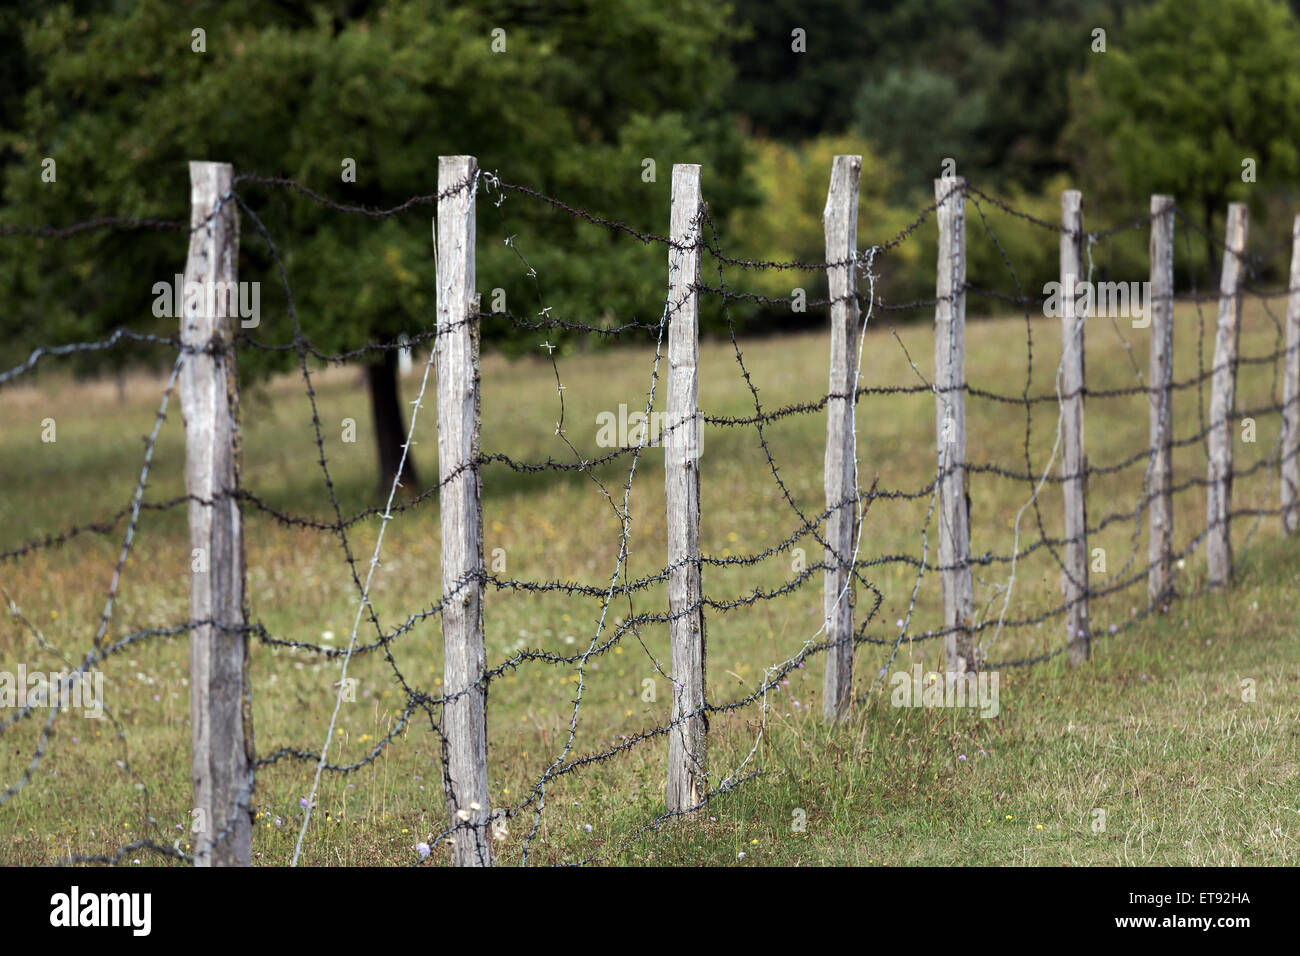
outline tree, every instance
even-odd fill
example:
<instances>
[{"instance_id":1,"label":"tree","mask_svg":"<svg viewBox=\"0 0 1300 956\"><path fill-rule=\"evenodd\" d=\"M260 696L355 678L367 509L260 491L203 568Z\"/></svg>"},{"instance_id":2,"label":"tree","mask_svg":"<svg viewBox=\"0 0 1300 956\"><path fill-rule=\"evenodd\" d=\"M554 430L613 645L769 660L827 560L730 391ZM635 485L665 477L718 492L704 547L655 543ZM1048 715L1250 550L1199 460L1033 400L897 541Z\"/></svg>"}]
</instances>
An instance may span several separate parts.
<instances>
[{"instance_id":1,"label":"tree","mask_svg":"<svg viewBox=\"0 0 1300 956\"><path fill-rule=\"evenodd\" d=\"M1070 154L1059 141L1071 118L1070 81L1088 66L1095 42L1093 32L1099 28L1113 35L1122 24L1111 3L1096 0L1080 0L1066 9L1053 10L1050 17L1023 20L997 53L980 88L986 103L996 104L996 109L987 109L976 134L985 150L985 155L1002 182L1034 189L1051 177L1071 169Z\"/></svg>"},{"instance_id":2,"label":"tree","mask_svg":"<svg viewBox=\"0 0 1300 956\"><path fill-rule=\"evenodd\" d=\"M862 136L845 135L814 138L795 147L768 140L756 140L749 173L767 199L760 207L739 210L731 219L727 249L731 254L759 260L825 262L825 242L822 218L834 155L862 155L858 225L859 246L883 240L906 224L907 209L889 209L884 200L891 190L895 176L892 165L882 160ZM825 271L760 270L729 280L767 297L796 300L767 306L765 316L772 327L787 331L803 327L825 328L826 308L806 306L806 301L826 299L828 290ZM890 280L902 280L905 268L914 261L917 248L905 245L886 265L878 264L878 271L888 274ZM733 317L747 313L752 307L743 299L730 304ZM877 291L885 294L887 282L883 277ZM709 310L716 304L709 299L704 303ZM888 285L891 295L898 286Z\"/></svg>"},{"instance_id":3,"label":"tree","mask_svg":"<svg viewBox=\"0 0 1300 956\"><path fill-rule=\"evenodd\" d=\"M945 159L954 159L958 173L976 179L986 167L987 157L978 131L987 110L983 94L977 90L963 95L953 77L918 68L906 70L891 68L879 80L865 82L854 101L855 122L860 132L879 145L899 171L899 187L902 195L924 190L942 172Z\"/></svg>"},{"instance_id":4,"label":"tree","mask_svg":"<svg viewBox=\"0 0 1300 956\"><path fill-rule=\"evenodd\" d=\"M384 3L177 3L138 0L111 14L82 16L64 5L27 25L24 47L38 74L26 94L20 127L5 130L4 143L18 159L4 170L9 222L64 222L107 214L187 220L186 159L231 161L237 172L288 175L343 203L375 206L435 191L439 154L475 154L482 168L663 233L672 161L705 163L713 196L731 203L745 196L739 138L717 110L729 68L713 51L727 36L727 8L697 0L580 0L554 16L527 2L400 0ZM428 204L400 217L379 220L327 211L284 191L240 187L280 247L305 335L323 352L335 353L431 329L434 297ZM144 234L38 241L36 255L6 256L0 275L11 308L0 319L6 360L38 344L93 338L121 326L170 334L175 324L150 314L153 284L171 280L184 251L183 236ZM480 231L504 222L529 234L529 259L570 319L622 321L647 305L647 272L620 267L647 254L638 246L511 193L501 214L480 201ZM273 262L254 222L244 216L240 279L262 282L262 323L248 334L264 344L289 342L290 324ZM405 432L392 350L367 370L384 489L392 478ZM531 318L538 291L511 250L480 241L479 280L503 288L512 313ZM241 354L241 376L259 377L294 360L292 353L248 350ZM518 347L522 332L506 323L485 323L484 339ZM57 159L57 183L41 182L40 159ZM643 159L654 158L662 175L644 182ZM355 162L355 183L341 175L346 160Z\"/></svg>"},{"instance_id":5,"label":"tree","mask_svg":"<svg viewBox=\"0 0 1300 956\"><path fill-rule=\"evenodd\" d=\"M1244 181L1243 161L1253 159L1258 180L1276 186L1294 185L1300 175L1300 110L1300 34L1295 17L1284 3L1274 0L1162 0L1134 15L1121 31L1110 31L1106 53L1095 55L1073 91L1077 120L1071 134L1073 154L1098 199L1166 192L1186 207L1202 210L1207 229L1213 230L1214 215L1230 200L1252 200L1259 196L1254 183Z\"/></svg>"}]
</instances>

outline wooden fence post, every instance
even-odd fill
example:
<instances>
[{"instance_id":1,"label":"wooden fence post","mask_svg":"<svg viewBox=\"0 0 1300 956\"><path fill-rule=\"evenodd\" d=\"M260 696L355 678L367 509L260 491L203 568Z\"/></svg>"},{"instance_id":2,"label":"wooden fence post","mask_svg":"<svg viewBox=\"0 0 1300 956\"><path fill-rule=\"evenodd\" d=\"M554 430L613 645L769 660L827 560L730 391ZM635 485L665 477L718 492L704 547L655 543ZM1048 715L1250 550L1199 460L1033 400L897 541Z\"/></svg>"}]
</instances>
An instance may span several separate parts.
<instances>
[{"instance_id":1,"label":"wooden fence post","mask_svg":"<svg viewBox=\"0 0 1300 956\"><path fill-rule=\"evenodd\" d=\"M966 445L964 402L964 334L966 267L965 258L965 180L961 177L947 177L934 180L939 236L936 294L935 333L935 382L937 405L937 432L940 481L938 492L939 554L946 628L955 628L945 635L946 669L960 673L976 669L975 647L970 630L973 624L973 590L970 564L969 513L967 478L964 466Z\"/></svg>"},{"instance_id":2,"label":"wooden fence post","mask_svg":"<svg viewBox=\"0 0 1300 956\"><path fill-rule=\"evenodd\" d=\"M1232 482L1236 369L1241 309L1241 280L1248 228L1248 207L1242 203L1231 203L1228 209L1225 252L1222 265L1210 412L1207 500L1207 545L1208 583L1211 587L1226 585L1232 574L1232 557L1230 533L1231 486Z\"/></svg>"},{"instance_id":3,"label":"wooden fence post","mask_svg":"<svg viewBox=\"0 0 1300 956\"><path fill-rule=\"evenodd\" d=\"M848 718L852 691L854 590L852 560L856 527L856 502L848 500L856 494L854 415L858 370L858 329L859 311L856 295L857 222L861 156L837 155L834 159L823 219L827 263L845 263L828 268L828 284L831 303L831 332L829 393L847 396L827 401L827 436L824 467L824 489L829 512L827 520L824 583L824 623L828 647L824 680L824 713L827 720L842 720Z\"/></svg>"},{"instance_id":4,"label":"wooden fence post","mask_svg":"<svg viewBox=\"0 0 1300 956\"><path fill-rule=\"evenodd\" d=\"M685 811L702 803L707 798L707 717L702 709L705 704L706 637L703 613L699 540L700 500L698 390L698 293L695 289L700 275L701 209L700 165L676 164L673 168L670 223L669 324L665 474L669 600L673 690L668 751L667 811Z\"/></svg>"},{"instance_id":5,"label":"wooden fence post","mask_svg":"<svg viewBox=\"0 0 1300 956\"><path fill-rule=\"evenodd\" d=\"M1295 533L1300 527L1300 502L1298 494L1300 486L1300 442L1300 215L1294 219L1286 330L1286 353L1285 357L1282 456L1282 506L1284 531L1288 534Z\"/></svg>"},{"instance_id":6,"label":"wooden fence post","mask_svg":"<svg viewBox=\"0 0 1300 956\"><path fill-rule=\"evenodd\" d=\"M451 827L462 826L452 836L452 864L459 866L489 866L494 863L488 821L490 812L486 757L486 686L477 683L487 669L483 627L483 577L479 410L479 326L476 317L475 207L477 160L470 156L443 156L439 158L436 234L437 276L437 322L436 353L442 583L444 602L441 612L444 647L444 695L460 695L444 704L442 729L445 751L444 790Z\"/></svg>"},{"instance_id":7,"label":"wooden fence post","mask_svg":"<svg viewBox=\"0 0 1300 956\"><path fill-rule=\"evenodd\" d=\"M1063 231L1060 238L1059 266L1063 293L1061 299L1062 359L1062 469L1065 512L1064 519L1065 536L1063 582L1069 643L1068 657L1071 665L1076 666L1089 658L1091 641L1088 608L1088 587L1089 575L1086 522L1086 460L1084 430L1085 334L1086 314L1079 314L1075 294L1080 278L1084 238L1081 193L1075 189L1062 192L1061 202Z\"/></svg>"},{"instance_id":8,"label":"wooden fence post","mask_svg":"<svg viewBox=\"0 0 1300 956\"><path fill-rule=\"evenodd\" d=\"M199 623L190 634L190 682L195 831L194 859L197 866L250 866L252 784L248 742L251 737L244 598L245 572L241 509L238 497L240 433L236 362L230 318L237 313L238 218L230 164L191 161L191 233L185 272L185 305L180 324L182 345L199 350L185 355L180 376L180 396L186 436L186 484L191 551L190 619Z\"/></svg>"},{"instance_id":9,"label":"wooden fence post","mask_svg":"<svg viewBox=\"0 0 1300 956\"><path fill-rule=\"evenodd\" d=\"M1173 547L1172 464L1172 404L1174 257L1174 202L1171 196L1152 195L1151 204L1149 328L1149 435L1154 457L1149 491L1148 594L1153 607L1165 597L1169 588Z\"/></svg>"}]
</instances>

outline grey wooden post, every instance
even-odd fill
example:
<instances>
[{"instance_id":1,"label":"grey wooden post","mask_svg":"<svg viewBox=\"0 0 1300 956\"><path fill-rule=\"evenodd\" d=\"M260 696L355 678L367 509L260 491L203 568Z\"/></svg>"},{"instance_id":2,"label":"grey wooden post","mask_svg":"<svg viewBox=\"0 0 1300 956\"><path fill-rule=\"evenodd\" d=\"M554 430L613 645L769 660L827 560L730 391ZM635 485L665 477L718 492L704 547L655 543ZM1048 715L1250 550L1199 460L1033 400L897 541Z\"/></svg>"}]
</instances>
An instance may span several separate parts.
<instances>
[{"instance_id":1,"label":"grey wooden post","mask_svg":"<svg viewBox=\"0 0 1300 956\"><path fill-rule=\"evenodd\" d=\"M1062 343L1062 466L1065 513L1065 534L1063 588L1067 609L1066 616L1069 638L1069 661L1073 667L1088 659L1091 643L1088 608L1088 556L1086 530L1086 458L1084 440L1085 327L1086 315L1079 312L1074 292L1080 279L1084 236L1080 191L1064 191L1061 200L1063 231L1060 238L1059 266L1063 290L1061 317Z\"/></svg>"},{"instance_id":2,"label":"grey wooden post","mask_svg":"<svg viewBox=\"0 0 1300 956\"><path fill-rule=\"evenodd\" d=\"M1173 547L1172 440L1173 292L1174 235L1175 217L1173 197L1153 194L1151 204L1149 334L1149 435L1153 456L1149 494L1148 588L1149 602L1154 605L1165 597L1169 587Z\"/></svg>"},{"instance_id":3,"label":"grey wooden post","mask_svg":"<svg viewBox=\"0 0 1300 956\"><path fill-rule=\"evenodd\" d=\"M461 826L452 836L452 864L459 866L489 866L494 863L488 821L490 812L486 757L486 686L477 683L487 669L483 627L483 576L479 410L479 326L471 315L476 311L475 208L477 161L472 156L441 156L439 162L437 223L437 317L436 358L443 609L441 613L444 647L444 695L457 697L444 705L442 729L446 751L444 791L451 826ZM452 187L469 182L469 186L448 194Z\"/></svg>"},{"instance_id":4,"label":"grey wooden post","mask_svg":"<svg viewBox=\"0 0 1300 956\"><path fill-rule=\"evenodd\" d=\"M938 491L939 556L946 628L952 628L945 637L946 669L960 673L976 669L974 642L970 630L973 624L973 589L970 563L969 510L965 468L966 434L964 407L964 336L966 268L965 259L965 180L961 177L947 177L934 180L939 238L936 291L935 354L938 459L943 471Z\"/></svg>"},{"instance_id":5,"label":"grey wooden post","mask_svg":"<svg viewBox=\"0 0 1300 956\"><path fill-rule=\"evenodd\" d=\"M1242 298L1240 289L1248 226L1248 207L1241 203L1233 203L1229 205L1226 235L1226 248L1222 265L1210 412L1207 511L1207 547L1208 583L1211 587L1226 585L1232 574L1232 555L1230 533L1231 492L1235 430L1235 384Z\"/></svg>"},{"instance_id":6,"label":"grey wooden post","mask_svg":"<svg viewBox=\"0 0 1300 956\"><path fill-rule=\"evenodd\" d=\"M861 156L839 155L834 158L823 220L827 263L844 263L828 268L829 296L832 302L829 393L846 396L827 401L827 434L824 468L824 490L829 514L827 521L824 582L824 615L826 639L829 645L824 676L824 714L827 720L846 720L852 695L854 594L852 559L856 529L856 502L848 500L856 493L854 407L858 373L858 332L859 310L856 298L857 219Z\"/></svg>"},{"instance_id":7,"label":"grey wooden post","mask_svg":"<svg viewBox=\"0 0 1300 956\"><path fill-rule=\"evenodd\" d=\"M1282 499L1283 529L1288 534L1295 533L1300 525L1300 503L1297 492L1300 482L1300 398L1300 216L1296 216L1293 226L1292 256L1290 270L1288 307L1286 321L1286 354L1284 360L1284 396L1282 454Z\"/></svg>"},{"instance_id":8,"label":"grey wooden post","mask_svg":"<svg viewBox=\"0 0 1300 956\"><path fill-rule=\"evenodd\" d=\"M191 230L185 277L187 291L194 282L202 294L187 296L180 326L183 347L205 350L185 354L180 375L180 396L186 436L186 484L191 551L190 619L199 623L190 634L190 684L196 866L249 866L251 858L252 777L250 772L247 655L244 552L238 487L240 434L236 360L230 319L237 303L238 218L230 164L191 161Z\"/></svg>"},{"instance_id":9,"label":"grey wooden post","mask_svg":"<svg viewBox=\"0 0 1300 956\"><path fill-rule=\"evenodd\" d=\"M707 795L707 719L702 710L706 702L705 669L706 655L699 544L700 499L698 389L698 293L694 288L700 275L701 207L700 166L679 164L673 167L670 222L669 325L665 475L670 633L673 681L666 795L668 812L683 811L701 804Z\"/></svg>"}]
</instances>

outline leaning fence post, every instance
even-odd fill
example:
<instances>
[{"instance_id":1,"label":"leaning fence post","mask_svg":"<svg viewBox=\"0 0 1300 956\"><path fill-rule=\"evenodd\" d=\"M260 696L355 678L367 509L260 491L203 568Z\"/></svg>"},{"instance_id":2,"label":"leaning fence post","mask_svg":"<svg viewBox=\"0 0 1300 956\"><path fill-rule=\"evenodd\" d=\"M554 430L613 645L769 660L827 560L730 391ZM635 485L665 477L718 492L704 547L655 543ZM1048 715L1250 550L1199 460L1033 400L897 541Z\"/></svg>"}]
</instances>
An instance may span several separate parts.
<instances>
[{"instance_id":1,"label":"leaning fence post","mask_svg":"<svg viewBox=\"0 0 1300 956\"><path fill-rule=\"evenodd\" d=\"M452 833L452 864L459 866L492 866L491 836L487 824L490 813L486 757L486 686L479 682L487 669L483 625L483 581L479 409L479 330L474 303L476 279L475 234L476 157L443 155L439 160L436 232L437 312L436 362L442 577L444 662L443 693L449 698L443 707L444 790Z\"/></svg>"},{"instance_id":2,"label":"leaning fence post","mask_svg":"<svg viewBox=\"0 0 1300 956\"><path fill-rule=\"evenodd\" d=\"M1248 226L1248 207L1242 203L1233 203L1229 205L1226 235L1226 248L1222 265L1210 411L1207 499L1207 544L1208 584L1213 587L1227 584L1232 574L1232 556L1230 534L1230 510L1233 461L1233 423L1238 342L1240 329L1241 301L1240 289Z\"/></svg>"},{"instance_id":3,"label":"leaning fence post","mask_svg":"<svg viewBox=\"0 0 1300 956\"><path fill-rule=\"evenodd\" d=\"M1282 505L1283 527L1286 534L1295 533L1300 525L1300 505L1297 490L1300 485L1300 361L1300 215L1294 219L1287 316L1286 353L1284 357L1284 386L1282 454Z\"/></svg>"},{"instance_id":4,"label":"leaning fence post","mask_svg":"<svg viewBox=\"0 0 1300 956\"><path fill-rule=\"evenodd\" d=\"M1059 266L1063 293L1061 297L1062 367L1061 431L1065 537L1063 579L1070 665L1076 666L1089 658L1090 636L1088 606L1088 562L1086 518L1086 459L1084 438L1085 332L1086 314L1078 309L1075 293L1080 276L1084 238L1081 193L1075 189L1062 192L1061 202L1063 231L1060 238Z\"/></svg>"},{"instance_id":5,"label":"leaning fence post","mask_svg":"<svg viewBox=\"0 0 1300 956\"><path fill-rule=\"evenodd\" d=\"M826 537L824 584L824 621L828 647L824 680L824 713L827 720L847 719L852 688L854 591L852 582L856 508L855 456L854 407L856 396L859 310L856 297L856 261L858 196L862 156L840 155L835 157L823 218L831 315L830 373L829 394L845 397L828 399L824 483L828 513Z\"/></svg>"},{"instance_id":6,"label":"leaning fence post","mask_svg":"<svg viewBox=\"0 0 1300 956\"><path fill-rule=\"evenodd\" d=\"M668 812L685 811L702 803L707 797L707 718L704 712L706 655L699 541L700 502L698 388L698 290L702 228L700 165L676 164L673 168L670 223L669 324L665 474L670 631L673 681L666 796Z\"/></svg>"},{"instance_id":7,"label":"leaning fence post","mask_svg":"<svg viewBox=\"0 0 1300 956\"><path fill-rule=\"evenodd\" d=\"M181 320L181 342L186 350L180 376L180 397L186 437L186 484L191 551L190 618L196 623L190 634L190 675L192 762L196 837L194 859L198 866L250 866L252 786L248 744L250 736L247 629L244 605L245 573L241 507L238 499L240 430L236 362L230 318L237 300L238 222L230 164L191 161L191 233L185 272L185 306Z\"/></svg>"},{"instance_id":8,"label":"leaning fence post","mask_svg":"<svg viewBox=\"0 0 1300 956\"><path fill-rule=\"evenodd\" d=\"M973 624L973 590L970 563L969 517L967 477L964 465L966 445L964 401L964 336L966 272L964 219L966 182L963 177L947 177L934 180L939 236L935 323L935 382L937 405L937 436L940 471L938 494L939 556L946 628L945 646L946 666L950 672L965 672L976 668L974 644L970 630Z\"/></svg>"},{"instance_id":9,"label":"leaning fence post","mask_svg":"<svg viewBox=\"0 0 1300 956\"><path fill-rule=\"evenodd\" d=\"M1151 201L1149 325L1149 432L1152 455L1149 500L1148 585L1149 603L1154 606L1165 597L1169 588L1173 545L1172 467L1172 401L1174 258L1174 202L1171 196L1153 195Z\"/></svg>"}]
</instances>

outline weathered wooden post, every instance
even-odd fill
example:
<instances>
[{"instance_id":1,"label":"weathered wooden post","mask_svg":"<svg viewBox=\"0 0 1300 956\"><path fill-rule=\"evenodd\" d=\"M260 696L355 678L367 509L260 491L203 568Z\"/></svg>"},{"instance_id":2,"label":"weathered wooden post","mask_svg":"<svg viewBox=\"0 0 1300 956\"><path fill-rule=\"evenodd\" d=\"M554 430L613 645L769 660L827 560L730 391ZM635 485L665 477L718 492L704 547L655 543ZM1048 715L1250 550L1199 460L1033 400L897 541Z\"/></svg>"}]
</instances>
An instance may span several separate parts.
<instances>
[{"instance_id":1,"label":"weathered wooden post","mask_svg":"<svg viewBox=\"0 0 1300 956\"><path fill-rule=\"evenodd\" d=\"M490 812L486 757L486 686L479 683L487 667L483 627L483 578L479 410L479 326L476 317L475 207L477 162L472 156L442 156L439 161L436 233L437 275L437 316L436 359L443 607L441 613L444 647L444 694L455 698L444 705L442 730L446 749L444 791L451 826L461 826L452 836L452 863L458 866L490 866L494 863L488 821Z\"/></svg>"},{"instance_id":2,"label":"weathered wooden post","mask_svg":"<svg viewBox=\"0 0 1300 956\"><path fill-rule=\"evenodd\" d=\"M1148 591L1150 604L1155 605L1166 597L1170 584L1173 543L1172 464L1172 404L1174 257L1174 202L1171 196L1153 195L1151 199L1150 269L1149 334L1149 436L1153 455L1149 492Z\"/></svg>"},{"instance_id":3,"label":"weathered wooden post","mask_svg":"<svg viewBox=\"0 0 1300 956\"><path fill-rule=\"evenodd\" d=\"M823 219L831 310L831 332L829 393L844 398L830 398L827 407L827 436L824 467L824 488L829 515L827 519L824 582L824 623L828 648L824 681L824 713L827 720L846 720L852 695L854 590L852 560L856 530L856 501L854 411L858 373L858 329L859 311L856 295L857 221L861 156L839 155L834 158Z\"/></svg>"},{"instance_id":4,"label":"weathered wooden post","mask_svg":"<svg viewBox=\"0 0 1300 956\"><path fill-rule=\"evenodd\" d=\"M1069 662L1075 667L1089 658L1091 641L1088 608L1088 556L1086 530L1086 458L1084 440L1085 328L1086 314L1080 312L1075 295L1080 277L1084 236L1080 191L1066 190L1061 199L1063 233L1060 238L1059 266L1063 293L1061 297L1062 359L1062 426L1061 431L1065 537L1063 582L1069 643Z\"/></svg>"},{"instance_id":5,"label":"weathered wooden post","mask_svg":"<svg viewBox=\"0 0 1300 956\"><path fill-rule=\"evenodd\" d=\"M668 577L673 686L668 752L667 809L671 812L684 811L700 804L707 798L707 718L703 710L705 703L706 634L703 614L699 538L700 502L698 387L698 291L702 229L700 173L699 165L678 164L673 167L670 225L669 274L669 327L665 461Z\"/></svg>"},{"instance_id":6,"label":"weathered wooden post","mask_svg":"<svg viewBox=\"0 0 1300 956\"><path fill-rule=\"evenodd\" d=\"M1208 584L1212 587L1226 585L1232 574L1232 555L1230 533L1231 487L1232 483L1236 370L1242 299L1240 290L1248 227L1248 207L1242 203L1233 203L1229 205L1226 235L1226 248L1222 265L1210 409L1207 502L1207 546Z\"/></svg>"},{"instance_id":7,"label":"weathered wooden post","mask_svg":"<svg viewBox=\"0 0 1300 956\"><path fill-rule=\"evenodd\" d=\"M1297 457L1300 453L1300 215L1294 219L1286 330L1286 354L1284 360L1284 396L1282 454L1282 511L1284 531L1288 534L1295 533L1300 527L1300 462Z\"/></svg>"},{"instance_id":8,"label":"weathered wooden post","mask_svg":"<svg viewBox=\"0 0 1300 956\"><path fill-rule=\"evenodd\" d=\"M196 623L190 634L190 680L195 863L199 866L250 866L252 782L249 757L250 721L245 608L245 570L241 511L239 499L240 439L238 383L230 316L237 312L238 219L230 164L191 161L191 233L185 272L184 309L181 319L181 341L186 350L180 376L181 404L186 436L186 484L191 551L190 618Z\"/></svg>"},{"instance_id":9,"label":"weathered wooden post","mask_svg":"<svg viewBox=\"0 0 1300 956\"><path fill-rule=\"evenodd\" d=\"M965 180L961 177L946 177L934 180L939 240L937 270L935 328L935 383L937 406L937 433L940 480L938 492L939 555L946 627L951 629L944 638L947 670L960 673L976 669L975 648L970 629L973 624L973 588L970 564L969 511L965 469L964 356L965 284Z\"/></svg>"}]
</instances>

